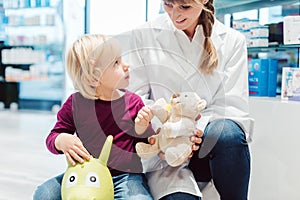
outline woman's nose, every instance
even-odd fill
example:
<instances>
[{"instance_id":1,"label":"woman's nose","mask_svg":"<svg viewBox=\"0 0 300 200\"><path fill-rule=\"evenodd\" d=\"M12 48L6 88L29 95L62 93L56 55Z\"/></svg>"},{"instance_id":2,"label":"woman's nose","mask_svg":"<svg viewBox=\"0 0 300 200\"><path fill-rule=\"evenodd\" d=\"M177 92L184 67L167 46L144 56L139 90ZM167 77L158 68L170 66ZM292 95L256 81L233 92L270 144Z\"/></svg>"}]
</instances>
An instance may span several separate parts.
<instances>
[{"instance_id":1,"label":"woman's nose","mask_svg":"<svg viewBox=\"0 0 300 200\"><path fill-rule=\"evenodd\" d=\"M180 10L179 5L174 5L171 12L173 16L176 16L180 14Z\"/></svg>"}]
</instances>

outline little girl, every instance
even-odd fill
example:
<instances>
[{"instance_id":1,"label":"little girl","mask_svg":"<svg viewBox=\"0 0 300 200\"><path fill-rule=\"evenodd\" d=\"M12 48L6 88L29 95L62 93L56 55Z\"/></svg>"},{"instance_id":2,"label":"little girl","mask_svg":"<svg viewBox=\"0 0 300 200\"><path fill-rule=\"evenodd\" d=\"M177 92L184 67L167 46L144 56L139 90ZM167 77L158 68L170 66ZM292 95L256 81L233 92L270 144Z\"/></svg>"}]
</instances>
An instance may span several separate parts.
<instances>
[{"instance_id":1,"label":"little girl","mask_svg":"<svg viewBox=\"0 0 300 200\"><path fill-rule=\"evenodd\" d=\"M122 60L120 46L116 40L99 34L94 35L85 35L73 43L68 52L67 59L67 69L74 86L78 91L70 96L62 106L57 115L57 121L46 140L47 147L53 154L60 154L64 153L68 161L74 166L77 162L83 163L84 159L88 160L91 156L98 157L107 136L110 135L114 136L113 145L108 162L108 166L113 178L115 199L132 199L145 200L152 199L146 180L142 171L142 165L140 159L137 155L135 149L135 144L140 141L147 142L147 138L155 133L150 125L142 136L136 133L134 124L134 120L138 112L144 105L139 96L125 89L129 83L129 66ZM63 174L51 179L50 179L38 187L33 198L35 200L52 200L61 199L60 193Z\"/></svg>"}]
</instances>

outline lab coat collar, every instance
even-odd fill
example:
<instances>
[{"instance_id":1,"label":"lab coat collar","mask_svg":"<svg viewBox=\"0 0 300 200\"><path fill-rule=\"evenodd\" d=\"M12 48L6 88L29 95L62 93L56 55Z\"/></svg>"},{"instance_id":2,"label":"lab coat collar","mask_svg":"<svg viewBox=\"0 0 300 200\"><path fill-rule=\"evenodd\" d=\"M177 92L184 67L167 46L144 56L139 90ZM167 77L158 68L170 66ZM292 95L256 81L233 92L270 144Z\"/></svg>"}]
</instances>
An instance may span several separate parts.
<instances>
[{"instance_id":1,"label":"lab coat collar","mask_svg":"<svg viewBox=\"0 0 300 200\"><path fill-rule=\"evenodd\" d=\"M178 31L177 30L172 23L168 16L165 16L167 17L163 19L168 19L166 20L162 20L160 25L161 29L160 28L161 31L156 35L156 39L162 48L168 50L169 50L171 46L172 51L174 51L175 55L183 55L183 53L178 43L173 41L177 41L175 34L170 34L170 30L172 32ZM216 49L219 54L220 57L224 54L221 47L223 46L224 42L223 38L225 38L225 34L227 34L226 30L223 24L220 22L215 18L215 21L211 38ZM196 27L199 28L201 27Z\"/></svg>"},{"instance_id":2,"label":"lab coat collar","mask_svg":"<svg viewBox=\"0 0 300 200\"><path fill-rule=\"evenodd\" d=\"M220 51L220 48L223 46L224 42L223 38L225 38L226 32L227 34L225 27L224 27L225 25L220 22L215 18L215 22L213 28L213 30L211 38L217 51Z\"/></svg>"}]
</instances>

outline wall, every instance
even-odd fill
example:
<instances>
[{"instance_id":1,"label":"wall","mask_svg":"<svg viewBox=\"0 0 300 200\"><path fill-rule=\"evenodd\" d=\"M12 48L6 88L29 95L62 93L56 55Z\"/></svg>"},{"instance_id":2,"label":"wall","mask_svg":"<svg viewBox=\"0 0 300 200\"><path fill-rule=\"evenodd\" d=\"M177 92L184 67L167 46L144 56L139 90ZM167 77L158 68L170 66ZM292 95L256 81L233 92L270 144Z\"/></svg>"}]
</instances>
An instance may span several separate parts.
<instances>
[{"instance_id":1,"label":"wall","mask_svg":"<svg viewBox=\"0 0 300 200\"><path fill-rule=\"evenodd\" d=\"M85 14L85 1L83 0L64 0L63 3L64 25L65 23L65 57L67 54L68 49L73 42L77 39L84 34L85 24L84 18ZM63 103L69 95L74 91L73 85L67 73L67 71L65 68L65 85L64 96L62 100Z\"/></svg>"}]
</instances>

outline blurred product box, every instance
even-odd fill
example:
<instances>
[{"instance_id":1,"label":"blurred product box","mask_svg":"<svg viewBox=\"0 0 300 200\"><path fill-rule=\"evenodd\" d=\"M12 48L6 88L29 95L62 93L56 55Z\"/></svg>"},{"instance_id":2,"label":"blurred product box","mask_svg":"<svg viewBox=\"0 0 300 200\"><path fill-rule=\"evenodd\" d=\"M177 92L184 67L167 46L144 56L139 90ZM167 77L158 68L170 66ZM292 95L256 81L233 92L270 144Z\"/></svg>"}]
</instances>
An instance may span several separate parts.
<instances>
[{"instance_id":1,"label":"blurred product box","mask_svg":"<svg viewBox=\"0 0 300 200\"><path fill-rule=\"evenodd\" d=\"M269 37L269 27L267 26L256 26L258 27L254 27L250 28L250 33L251 37Z\"/></svg>"},{"instance_id":2,"label":"blurred product box","mask_svg":"<svg viewBox=\"0 0 300 200\"><path fill-rule=\"evenodd\" d=\"M300 44L300 17L299 15L297 16L288 16L284 17L283 29L284 43L285 44Z\"/></svg>"},{"instance_id":3,"label":"blurred product box","mask_svg":"<svg viewBox=\"0 0 300 200\"><path fill-rule=\"evenodd\" d=\"M237 30L240 30L238 29L242 30L243 28L242 27L243 21L248 20L245 18L242 19L234 20L233 21L232 27Z\"/></svg>"},{"instance_id":4,"label":"blurred product box","mask_svg":"<svg viewBox=\"0 0 300 200\"><path fill-rule=\"evenodd\" d=\"M243 19L234 20L233 23L233 28L236 29L249 30L250 28L259 26L259 22L258 20L254 20L246 18L241 18Z\"/></svg>"},{"instance_id":5,"label":"blurred product box","mask_svg":"<svg viewBox=\"0 0 300 200\"><path fill-rule=\"evenodd\" d=\"M283 67L282 70L282 81L281 98L284 100L293 100L300 101L300 68Z\"/></svg>"},{"instance_id":6,"label":"blurred product box","mask_svg":"<svg viewBox=\"0 0 300 200\"><path fill-rule=\"evenodd\" d=\"M248 30L252 28L253 27L255 27L259 26L259 21L257 20L252 20L248 19L243 21L242 22L241 26L243 30Z\"/></svg>"},{"instance_id":7,"label":"blurred product box","mask_svg":"<svg viewBox=\"0 0 300 200\"><path fill-rule=\"evenodd\" d=\"M277 78L278 63L277 60L273 59L253 59L253 60L249 62L248 70L249 74L248 73L249 89L249 95L252 96L269 96L271 97L276 96Z\"/></svg>"},{"instance_id":8,"label":"blurred product box","mask_svg":"<svg viewBox=\"0 0 300 200\"><path fill-rule=\"evenodd\" d=\"M269 45L269 41L268 37L252 37L250 38L249 47L268 47Z\"/></svg>"},{"instance_id":9,"label":"blurred product box","mask_svg":"<svg viewBox=\"0 0 300 200\"><path fill-rule=\"evenodd\" d=\"M233 28L238 31L240 32L246 37L247 47L268 47L268 46L269 40L268 42L269 33L268 26L264 26L260 25L258 20L256 20L245 18L241 18L243 19L234 20L233 23Z\"/></svg>"},{"instance_id":10,"label":"blurred product box","mask_svg":"<svg viewBox=\"0 0 300 200\"><path fill-rule=\"evenodd\" d=\"M269 42L277 42L279 44L283 44L283 22L280 22L275 24L271 24L267 25L269 26Z\"/></svg>"}]
</instances>

